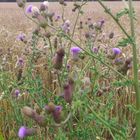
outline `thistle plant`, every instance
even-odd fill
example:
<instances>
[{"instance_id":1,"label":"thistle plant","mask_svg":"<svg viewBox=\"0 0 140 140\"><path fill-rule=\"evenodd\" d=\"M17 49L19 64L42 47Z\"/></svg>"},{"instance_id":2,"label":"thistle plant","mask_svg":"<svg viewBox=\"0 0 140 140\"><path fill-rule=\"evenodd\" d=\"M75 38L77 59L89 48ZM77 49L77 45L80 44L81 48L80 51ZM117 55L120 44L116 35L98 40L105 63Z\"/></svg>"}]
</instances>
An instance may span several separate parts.
<instances>
[{"instance_id":1,"label":"thistle plant","mask_svg":"<svg viewBox=\"0 0 140 140\"><path fill-rule=\"evenodd\" d=\"M21 46L15 55L16 48L9 49L0 51L1 72L0 75L0 97L2 109L2 120L5 124L5 115L8 119L13 117L15 126L13 129L15 133L6 127L13 128L12 123L7 125L3 124L2 131L3 133L7 131L11 139L16 139L17 135L21 139L28 137L31 139L75 139L97 139L122 140L134 138L140 140L140 118L139 107L140 97L139 92L138 65L137 50L134 24L135 18L135 14L131 0L129 0L126 8L115 15L101 0L97 0L107 14L111 16L125 36L124 38L118 39L115 31L111 31L105 32L106 24L106 19L102 18L96 21L92 17L85 17L84 8L88 5L88 1L74 1L71 11L74 18L72 19L66 15L67 5L70 4L63 0L58 1L61 9L61 13L51 10L49 1L43 1L39 6L29 5L23 0L17 0L17 4L23 11L26 18L32 21L33 25L33 30L27 34L23 33L17 34L16 42ZM131 34L126 30L120 20L124 16L130 17L130 26ZM125 47L132 46L133 54L129 54L125 51ZM3 138L7 139L6 133ZM136 108L134 103L136 99ZM12 119L7 121L12 122Z\"/></svg>"}]
</instances>

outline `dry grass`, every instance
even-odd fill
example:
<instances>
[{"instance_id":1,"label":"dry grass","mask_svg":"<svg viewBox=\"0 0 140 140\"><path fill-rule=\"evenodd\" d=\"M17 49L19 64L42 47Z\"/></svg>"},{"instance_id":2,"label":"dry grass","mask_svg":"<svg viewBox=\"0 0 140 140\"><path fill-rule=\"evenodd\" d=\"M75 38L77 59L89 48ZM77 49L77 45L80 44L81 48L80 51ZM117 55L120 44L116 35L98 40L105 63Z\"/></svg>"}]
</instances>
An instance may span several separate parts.
<instances>
[{"instance_id":1,"label":"dry grass","mask_svg":"<svg viewBox=\"0 0 140 140\"><path fill-rule=\"evenodd\" d=\"M8 45L9 47L14 44L15 39L17 35L21 32L28 33L31 31L34 24L24 16L23 11L18 7L16 3L1 3L0 6L0 45L1 47L6 46ZM89 16L94 21L104 18L106 21L105 31L115 31L116 35L120 35L121 32L119 31L117 26L113 23L111 18L108 16L97 2L89 2L83 9L83 10L85 13L83 17L81 17L81 20L86 20ZM139 42L140 38L140 32L139 28L140 22L140 10L139 12L140 6L140 2L134 2L135 10L136 8L137 20L136 25L137 39ZM111 9L115 14L118 10L119 11L125 7L125 6L123 3L119 2L105 2L107 6L111 8ZM65 16L68 19L73 20L75 16L76 15L72 14L71 8L73 4L72 3L68 3L68 6L66 7ZM50 4L50 9L56 13L56 15L61 13L62 10L58 3L55 2ZM128 29L127 28L129 23L127 18L126 17L122 19L123 26L124 24L127 30L130 30ZM4 37L6 39L7 43L3 40L1 39ZM39 3L32 3L33 4L39 6ZM27 3L30 4L32 4L31 3Z\"/></svg>"}]
</instances>

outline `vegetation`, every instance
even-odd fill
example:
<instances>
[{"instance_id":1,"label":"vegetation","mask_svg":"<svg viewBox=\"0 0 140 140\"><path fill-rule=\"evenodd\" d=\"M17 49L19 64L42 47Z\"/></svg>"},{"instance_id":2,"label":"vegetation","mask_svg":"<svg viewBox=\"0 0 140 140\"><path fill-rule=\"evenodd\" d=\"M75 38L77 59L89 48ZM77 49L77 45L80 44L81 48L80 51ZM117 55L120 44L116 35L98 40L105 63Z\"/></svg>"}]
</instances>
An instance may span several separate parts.
<instances>
[{"instance_id":1,"label":"vegetation","mask_svg":"<svg viewBox=\"0 0 140 140\"><path fill-rule=\"evenodd\" d=\"M137 52L135 29L136 14L131 1L125 2L125 8L115 14L100 0L98 2L108 15L112 18L124 35L120 35L119 39L115 40L116 36L115 32L110 31L105 33L106 20L102 19L96 21L89 17L85 21L81 20L85 13L83 9L88 3L88 1L79 2L75 1L71 9L76 18L69 21L69 17L65 14L67 9L67 3L62 0L59 1L62 13L56 16L55 11L50 10L50 6L48 1L41 3L39 7L32 5L27 5L25 0L17 0L17 4L23 11L24 15L33 23L35 23L34 30L26 34L21 32L17 37L17 43L19 43L19 47L6 48L1 48L0 53L0 116L0 139L8 140L21 139L67 140L95 140L123 140L140 139L140 114L139 110L140 106L139 73L138 50ZM121 21L123 17L131 19L130 20L130 32L125 28Z\"/></svg>"}]
</instances>

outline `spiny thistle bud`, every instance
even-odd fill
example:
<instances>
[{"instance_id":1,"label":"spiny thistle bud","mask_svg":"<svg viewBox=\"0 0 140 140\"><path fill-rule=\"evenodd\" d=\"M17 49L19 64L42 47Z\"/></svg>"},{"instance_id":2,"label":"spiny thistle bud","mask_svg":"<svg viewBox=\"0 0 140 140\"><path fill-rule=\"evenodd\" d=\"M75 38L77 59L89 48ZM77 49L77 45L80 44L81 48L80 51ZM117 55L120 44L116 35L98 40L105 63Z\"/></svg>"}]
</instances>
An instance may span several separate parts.
<instances>
[{"instance_id":1,"label":"spiny thistle bud","mask_svg":"<svg viewBox=\"0 0 140 140\"><path fill-rule=\"evenodd\" d=\"M47 113L51 113L54 112L55 108L55 107L54 103L50 102L49 104L45 106L45 109L49 112Z\"/></svg>"},{"instance_id":2,"label":"spiny thistle bud","mask_svg":"<svg viewBox=\"0 0 140 140\"><path fill-rule=\"evenodd\" d=\"M120 72L123 74L127 74L127 72L132 66L131 62L132 64L132 58L131 57L126 59L124 65L119 69L119 73Z\"/></svg>"},{"instance_id":3,"label":"spiny thistle bud","mask_svg":"<svg viewBox=\"0 0 140 140\"><path fill-rule=\"evenodd\" d=\"M114 32L111 32L109 35L109 39L112 39L114 36Z\"/></svg>"},{"instance_id":4,"label":"spiny thistle bud","mask_svg":"<svg viewBox=\"0 0 140 140\"><path fill-rule=\"evenodd\" d=\"M35 27L37 28L33 31L33 35L34 34L38 35L40 31L40 27Z\"/></svg>"},{"instance_id":5,"label":"spiny thistle bud","mask_svg":"<svg viewBox=\"0 0 140 140\"><path fill-rule=\"evenodd\" d=\"M21 112L26 116L30 118L34 118L36 114L35 110L34 110L31 108L27 106L26 106L22 108Z\"/></svg>"},{"instance_id":6,"label":"spiny thistle bud","mask_svg":"<svg viewBox=\"0 0 140 140\"><path fill-rule=\"evenodd\" d=\"M55 57L53 59L53 65L55 69L61 69L62 67L63 62L63 58L65 54L65 52L63 48L59 48L57 52L56 53Z\"/></svg>"},{"instance_id":7,"label":"spiny thistle bud","mask_svg":"<svg viewBox=\"0 0 140 140\"><path fill-rule=\"evenodd\" d=\"M43 127L47 125L47 123L45 117L46 116L40 115L36 113L36 114L33 119L35 122L36 120L36 122L38 125Z\"/></svg>"},{"instance_id":8,"label":"spiny thistle bud","mask_svg":"<svg viewBox=\"0 0 140 140\"><path fill-rule=\"evenodd\" d=\"M37 132L35 128L28 128L24 126L20 127L20 128L18 132L18 134L19 138L23 139L28 136L32 136L33 135Z\"/></svg>"},{"instance_id":9,"label":"spiny thistle bud","mask_svg":"<svg viewBox=\"0 0 140 140\"><path fill-rule=\"evenodd\" d=\"M35 6L33 6L32 9L32 16L33 18L37 18L40 14L40 13L39 9Z\"/></svg>"},{"instance_id":10,"label":"spiny thistle bud","mask_svg":"<svg viewBox=\"0 0 140 140\"><path fill-rule=\"evenodd\" d=\"M26 3L26 0L16 0L18 6L22 8L24 8Z\"/></svg>"},{"instance_id":11,"label":"spiny thistle bud","mask_svg":"<svg viewBox=\"0 0 140 140\"><path fill-rule=\"evenodd\" d=\"M50 38L51 36L51 32L45 32L44 34L46 38Z\"/></svg>"},{"instance_id":12,"label":"spiny thistle bud","mask_svg":"<svg viewBox=\"0 0 140 140\"><path fill-rule=\"evenodd\" d=\"M55 37L54 42L54 48L57 48L58 44L58 40L57 37Z\"/></svg>"},{"instance_id":13,"label":"spiny thistle bud","mask_svg":"<svg viewBox=\"0 0 140 140\"><path fill-rule=\"evenodd\" d=\"M64 0L59 0L59 4L66 6L67 5Z\"/></svg>"},{"instance_id":14,"label":"spiny thistle bud","mask_svg":"<svg viewBox=\"0 0 140 140\"><path fill-rule=\"evenodd\" d=\"M72 100L72 88L70 84L68 83L69 84L65 84L63 88L64 88L64 98L67 103L71 104Z\"/></svg>"},{"instance_id":15,"label":"spiny thistle bud","mask_svg":"<svg viewBox=\"0 0 140 140\"><path fill-rule=\"evenodd\" d=\"M42 3L40 6L40 11L45 11L46 10L46 6Z\"/></svg>"},{"instance_id":16,"label":"spiny thistle bud","mask_svg":"<svg viewBox=\"0 0 140 140\"><path fill-rule=\"evenodd\" d=\"M55 122L58 123L62 122L61 121L61 118L62 106L56 106L54 112L52 114L53 117Z\"/></svg>"},{"instance_id":17,"label":"spiny thistle bud","mask_svg":"<svg viewBox=\"0 0 140 140\"><path fill-rule=\"evenodd\" d=\"M44 28L48 25L47 22L47 21L43 16L39 15L38 14L37 18L39 22L40 27Z\"/></svg>"}]
</instances>

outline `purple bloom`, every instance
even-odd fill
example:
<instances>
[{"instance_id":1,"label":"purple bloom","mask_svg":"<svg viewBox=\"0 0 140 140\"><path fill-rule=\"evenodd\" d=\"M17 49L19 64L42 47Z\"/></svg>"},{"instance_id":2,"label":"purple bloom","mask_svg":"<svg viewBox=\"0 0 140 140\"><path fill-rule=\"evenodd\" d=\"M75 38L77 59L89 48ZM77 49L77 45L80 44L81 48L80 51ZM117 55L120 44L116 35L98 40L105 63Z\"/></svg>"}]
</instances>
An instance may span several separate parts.
<instances>
[{"instance_id":1,"label":"purple bloom","mask_svg":"<svg viewBox=\"0 0 140 140\"><path fill-rule=\"evenodd\" d=\"M17 65L22 66L24 65L24 61L23 58L19 58L17 62Z\"/></svg>"},{"instance_id":2,"label":"purple bloom","mask_svg":"<svg viewBox=\"0 0 140 140\"><path fill-rule=\"evenodd\" d=\"M20 128L18 132L18 134L19 138L23 139L28 136L30 136L36 133L36 129L32 128L28 128L24 126L20 127Z\"/></svg>"},{"instance_id":3,"label":"purple bloom","mask_svg":"<svg viewBox=\"0 0 140 140\"><path fill-rule=\"evenodd\" d=\"M21 127L20 128L18 132L19 139L20 138L22 139L26 137L27 132L27 128L23 126Z\"/></svg>"},{"instance_id":4,"label":"purple bloom","mask_svg":"<svg viewBox=\"0 0 140 140\"><path fill-rule=\"evenodd\" d=\"M17 97L20 93L20 91L19 90L15 90L15 96Z\"/></svg>"},{"instance_id":5,"label":"purple bloom","mask_svg":"<svg viewBox=\"0 0 140 140\"><path fill-rule=\"evenodd\" d=\"M25 40L25 36L26 38L25 34L22 33L17 36L17 40L22 41L24 42Z\"/></svg>"},{"instance_id":6,"label":"purple bloom","mask_svg":"<svg viewBox=\"0 0 140 140\"><path fill-rule=\"evenodd\" d=\"M98 53L98 50L100 50L96 47L95 47L92 49L94 53Z\"/></svg>"},{"instance_id":7,"label":"purple bloom","mask_svg":"<svg viewBox=\"0 0 140 140\"><path fill-rule=\"evenodd\" d=\"M32 7L34 6L30 5L28 7L27 5L26 12L27 13L32 13Z\"/></svg>"},{"instance_id":8,"label":"purple bloom","mask_svg":"<svg viewBox=\"0 0 140 140\"><path fill-rule=\"evenodd\" d=\"M70 21L68 20L66 20L62 26L63 27L61 27L64 32L67 33L70 31Z\"/></svg>"},{"instance_id":9,"label":"purple bloom","mask_svg":"<svg viewBox=\"0 0 140 140\"><path fill-rule=\"evenodd\" d=\"M112 48L112 50L114 54L115 55L119 55L121 52L122 51L118 48Z\"/></svg>"},{"instance_id":10,"label":"purple bloom","mask_svg":"<svg viewBox=\"0 0 140 140\"><path fill-rule=\"evenodd\" d=\"M72 54L73 60L77 61L79 56L77 55L80 53L81 49L78 47L72 47L70 50Z\"/></svg>"},{"instance_id":11,"label":"purple bloom","mask_svg":"<svg viewBox=\"0 0 140 140\"><path fill-rule=\"evenodd\" d=\"M55 17L55 21L58 21L61 17L62 16L58 15Z\"/></svg>"},{"instance_id":12,"label":"purple bloom","mask_svg":"<svg viewBox=\"0 0 140 140\"><path fill-rule=\"evenodd\" d=\"M61 111L62 110L62 106L55 106L55 111Z\"/></svg>"},{"instance_id":13,"label":"purple bloom","mask_svg":"<svg viewBox=\"0 0 140 140\"><path fill-rule=\"evenodd\" d=\"M80 53L81 49L78 47L73 47L70 49L72 54L76 54Z\"/></svg>"}]
</instances>

